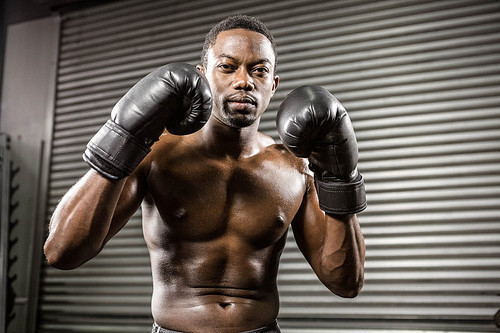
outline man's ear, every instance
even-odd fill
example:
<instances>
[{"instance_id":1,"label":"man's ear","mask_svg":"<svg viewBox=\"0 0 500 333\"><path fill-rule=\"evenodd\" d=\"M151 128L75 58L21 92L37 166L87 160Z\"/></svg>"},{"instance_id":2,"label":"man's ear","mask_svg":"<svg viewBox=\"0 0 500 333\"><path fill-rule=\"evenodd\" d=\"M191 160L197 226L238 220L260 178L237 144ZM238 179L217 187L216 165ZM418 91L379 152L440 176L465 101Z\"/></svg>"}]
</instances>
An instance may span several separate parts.
<instances>
[{"instance_id":1,"label":"man's ear","mask_svg":"<svg viewBox=\"0 0 500 333\"><path fill-rule=\"evenodd\" d=\"M205 74L205 69L203 65L201 64L197 64L196 67L196 69L200 71L204 76Z\"/></svg>"},{"instance_id":2,"label":"man's ear","mask_svg":"<svg viewBox=\"0 0 500 333\"><path fill-rule=\"evenodd\" d=\"M279 85L279 76L277 75L275 75L274 80L272 95L270 96L273 96Z\"/></svg>"}]
</instances>

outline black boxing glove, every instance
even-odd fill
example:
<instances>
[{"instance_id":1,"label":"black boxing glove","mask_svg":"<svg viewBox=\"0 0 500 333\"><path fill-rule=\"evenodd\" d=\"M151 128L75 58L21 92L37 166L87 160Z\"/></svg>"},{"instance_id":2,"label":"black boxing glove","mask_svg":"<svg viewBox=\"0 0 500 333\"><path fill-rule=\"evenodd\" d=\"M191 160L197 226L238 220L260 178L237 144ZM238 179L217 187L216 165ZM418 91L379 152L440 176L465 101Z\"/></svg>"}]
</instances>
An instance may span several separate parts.
<instances>
[{"instance_id":1,"label":"black boxing glove","mask_svg":"<svg viewBox=\"0 0 500 333\"><path fill-rule=\"evenodd\" d=\"M205 78L192 65L181 63L173 63L158 68L139 81L119 100L112 110L111 117L89 142L83 158L90 166L107 178L113 180L122 179L130 174L151 150L152 144L157 141L165 128L172 134L181 135L192 133L200 129L206 122L210 116L212 104L211 94L209 85Z\"/></svg>"},{"instance_id":2,"label":"black boxing glove","mask_svg":"<svg viewBox=\"0 0 500 333\"><path fill-rule=\"evenodd\" d=\"M331 93L322 87L314 86L303 86L292 91L280 105L276 119L278 132L285 146L294 154L299 157L308 157L310 164L310 169L315 173L315 183L321 209L327 213L343 215L361 212L366 208L366 198L363 178L357 169L358 157L358 148L356 139L350 119L345 109Z\"/></svg>"}]
</instances>

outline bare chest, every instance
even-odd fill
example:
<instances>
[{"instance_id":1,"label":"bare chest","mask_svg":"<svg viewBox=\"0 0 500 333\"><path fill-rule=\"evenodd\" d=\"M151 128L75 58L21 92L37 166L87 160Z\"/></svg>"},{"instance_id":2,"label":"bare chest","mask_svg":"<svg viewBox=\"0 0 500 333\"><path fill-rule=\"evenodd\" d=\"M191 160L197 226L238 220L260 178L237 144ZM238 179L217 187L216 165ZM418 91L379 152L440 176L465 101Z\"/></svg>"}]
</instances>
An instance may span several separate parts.
<instances>
[{"instance_id":1,"label":"bare chest","mask_svg":"<svg viewBox=\"0 0 500 333\"><path fill-rule=\"evenodd\" d=\"M214 240L220 237L233 237L243 240L256 247L265 247L276 242L286 231L290 223L301 204L305 189L304 176L293 167L284 161L268 158L255 158L242 162L234 163L218 160L185 161L176 165L154 170L154 182L149 181L150 195L143 207L150 216L149 220L153 221L151 227L156 235L161 235L162 239L174 238L178 240L198 242Z\"/></svg>"}]
</instances>

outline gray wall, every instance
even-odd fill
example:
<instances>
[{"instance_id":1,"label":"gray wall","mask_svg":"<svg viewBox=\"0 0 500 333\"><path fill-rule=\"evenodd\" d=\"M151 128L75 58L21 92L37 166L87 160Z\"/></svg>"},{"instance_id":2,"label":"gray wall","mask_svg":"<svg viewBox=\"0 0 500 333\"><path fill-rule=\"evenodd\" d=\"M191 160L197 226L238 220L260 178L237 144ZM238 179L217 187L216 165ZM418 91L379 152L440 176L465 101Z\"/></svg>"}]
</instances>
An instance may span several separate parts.
<instances>
[{"instance_id":1,"label":"gray wall","mask_svg":"<svg viewBox=\"0 0 500 333\"><path fill-rule=\"evenodd\" d=\"M48 17L9 25L8 29L2 92L0 120L0 130L10 136L13 168L19 170L13 178L12 186L19 188L12 195L12 204L17 205L12 212L11 221L18 221L10 235L11 241L17 240L10 254L11 259L17 257L8 274L15 278L13 285L16 296L15 307L16 318L9 326L9 332L26 332L34 323L34 315L37 301L39 269L41 262L41 242L46 226L43 219L40 215L44 208L45 192L41 191L47 179L48 166L43 163L48 161L52 120L59 23L57 17Z\"/></svg>"},{"instance_id":2,"label":"gray wall","mask_svg":"<svg viewBox=\"0 0 500 333\"><path fill-rule=\"evenodd\" d=\"M0 86L2 86L3 74L5 44L8 25L50 16L52 15L52 12L45 6L33 2L29 0L2 0L0 3L0 46ZM1 92L0 97L1 99Z\"/></svg>"}]
</instances>

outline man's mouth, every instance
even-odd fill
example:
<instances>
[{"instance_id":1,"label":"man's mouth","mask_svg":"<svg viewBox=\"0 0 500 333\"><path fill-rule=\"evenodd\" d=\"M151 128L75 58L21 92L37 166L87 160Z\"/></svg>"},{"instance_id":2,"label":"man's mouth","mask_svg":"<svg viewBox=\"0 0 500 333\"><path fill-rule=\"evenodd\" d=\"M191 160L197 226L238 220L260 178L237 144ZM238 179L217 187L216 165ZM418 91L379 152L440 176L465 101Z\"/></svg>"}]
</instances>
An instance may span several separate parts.
<instances>
[{"instance_id":1,"label":"man's mouth","mask_svg":"<svg viewBox=\"0 0 500 333\"><path fill-rule=\"evenodd\" d=\"M250 106L254 106L257 104L254 98L249 96L244 95L246 96L232 96L227 99L227 101L231 106L232 107L238 110L244 110L248 108Z\"/></svg>"},{"instance_id":2,"label":"man's mouth","mask_svg":"<svg viewBox=\"0 0 500 333\"><path fill-rule=\"evenodd\" d=\"M229 96L227 100L232 103L242 103L256 105L256 101L252 96L246 95L232 95L234 96Z\"/></svg>"}]
</instances>

